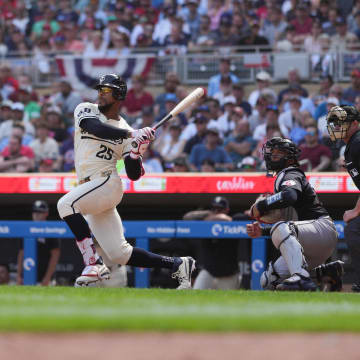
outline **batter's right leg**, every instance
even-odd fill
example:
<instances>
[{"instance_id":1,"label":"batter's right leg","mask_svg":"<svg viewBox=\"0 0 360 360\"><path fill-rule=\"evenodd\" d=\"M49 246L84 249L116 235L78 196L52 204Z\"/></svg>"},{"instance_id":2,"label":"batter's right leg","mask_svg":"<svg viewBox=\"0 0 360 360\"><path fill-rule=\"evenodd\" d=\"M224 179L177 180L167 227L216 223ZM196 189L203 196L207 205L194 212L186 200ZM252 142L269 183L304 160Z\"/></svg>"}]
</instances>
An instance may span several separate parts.
<instances>
[{"instance_id":1,"label":"batter's right leg","mask_svg":"<svg viewBox=\"0 0 360 360\"><path fill-rule=\"evenodd\" d=\"M111 209L99 214L86 216L90 227L99 244L112 262L124 265L147 268L167 268L172 270L172 277L177 279L179 283L178 289L186 289L191 288L191 275L195 268L195 260L190 257L169 257L156 254L137 247L132 247L125 239L121 219L116 209Z\"/></svg>"},{"instance_id":2,"label":"batter's right leg","mask_svg":"<svg viewBox=\"0 0 360 360\"><path fill-rule=\"evenodd\" d=\"M345 240L348 246L351 259L351 263L356 277L355 280L355 284L353 284L352 290L355 292L360 292L360 215L347 223L344 230Z\"/></svg>"}]
</instances>

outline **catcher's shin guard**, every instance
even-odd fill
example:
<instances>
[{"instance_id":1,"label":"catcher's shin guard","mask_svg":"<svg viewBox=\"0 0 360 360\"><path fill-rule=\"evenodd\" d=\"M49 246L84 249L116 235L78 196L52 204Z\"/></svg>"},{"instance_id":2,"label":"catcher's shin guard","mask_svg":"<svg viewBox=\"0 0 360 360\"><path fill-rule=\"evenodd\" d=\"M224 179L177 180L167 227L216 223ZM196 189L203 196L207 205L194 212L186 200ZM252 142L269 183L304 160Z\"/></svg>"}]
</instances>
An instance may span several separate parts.
<instances>
[{"instance_id":1,"label":"catcher's shin guard","mask_svg":"<svg viewBox=\"0 0 360 360\"><path fill-rule=\"evenodd\" d=\"M325 264L323 264L315 268L314 269L316 277L319 287L322 291L328 291L333 292L342 290L342 277L344 274L344 262L339 260Z\"/></svg>"}]
</instances>

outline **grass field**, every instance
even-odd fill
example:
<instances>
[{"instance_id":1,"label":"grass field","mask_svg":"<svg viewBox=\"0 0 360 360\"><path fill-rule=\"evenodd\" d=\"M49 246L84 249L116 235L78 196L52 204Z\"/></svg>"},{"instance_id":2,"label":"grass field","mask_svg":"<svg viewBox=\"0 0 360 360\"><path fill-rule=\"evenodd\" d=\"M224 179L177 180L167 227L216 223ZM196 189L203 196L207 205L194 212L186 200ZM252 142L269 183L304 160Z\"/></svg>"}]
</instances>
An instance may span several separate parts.
<instances>
[{"instance_id":1,"label":"grass field","mask_svg":"<svg viewBox=\"0 0 360 360\"><path fill-rule=\"evenodd\" d=\"M157 289L110 289L55 287L46 288L38 287L13 287L1 286L0 291L0 331L57 331L61 332L80 331L206 331L252 331L256 332L279 331L315 331L360 332L360 295L348 293L291 293L244 291L181 291Z\"/></svg>"}]
</instances>

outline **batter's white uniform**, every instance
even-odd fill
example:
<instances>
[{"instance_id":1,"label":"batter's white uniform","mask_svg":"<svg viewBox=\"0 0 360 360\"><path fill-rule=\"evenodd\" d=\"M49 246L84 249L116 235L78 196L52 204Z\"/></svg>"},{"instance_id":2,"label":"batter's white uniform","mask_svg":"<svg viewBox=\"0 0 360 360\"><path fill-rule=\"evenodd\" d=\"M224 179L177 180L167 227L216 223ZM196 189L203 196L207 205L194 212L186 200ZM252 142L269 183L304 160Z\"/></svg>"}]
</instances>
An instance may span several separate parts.
<instances>
[{"instance_id":1,"label":"batter's white uniform","mask_svg":"<svg viewBox=\"0 0 360 360\"><path fill-rule=\"evenodd\" d=\"M97 118L102 122L122 129L133 130L123 118L119 117L120 121L106 118L99 110L97 104L85 102L78 105L74 111L75 129L74 141L75 159L75 167L79 185L60 199L58 203L58 210L61 218L77 213L84 215L93 234L101 247L112 262L124 265L128 262L132 252L132 247L125 239L121 219L116 209L123 196L123 188L121 179L118 175L116 167L117 161L129 155L132 148L131 143L133 139L105 140L86 132L80 128L81 121L85 118Z\"/></svg>"}]
</instances>

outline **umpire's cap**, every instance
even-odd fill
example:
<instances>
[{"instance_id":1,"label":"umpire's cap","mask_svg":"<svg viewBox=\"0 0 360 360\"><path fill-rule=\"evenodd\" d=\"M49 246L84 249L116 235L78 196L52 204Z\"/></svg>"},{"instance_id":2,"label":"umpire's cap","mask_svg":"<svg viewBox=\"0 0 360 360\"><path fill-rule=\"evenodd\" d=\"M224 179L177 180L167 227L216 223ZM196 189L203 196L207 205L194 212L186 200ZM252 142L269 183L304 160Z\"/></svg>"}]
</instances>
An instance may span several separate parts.
<instances>
[{"instance_id":1,"label":"umpire's cap","mask_svg":"<svg viewBox=\"0 0 360 360\"><path fill-rule=\"evenodd\" d=\"M108 74L100 77L98 82L94 87L94 89L98 90L102 87L109 87L113 89L113 97L118 100L124 100L126 96L127 90L127 85L126 83L119 75L115 74Z\"/></svg>"},{"instance_id":2,"label":"umpire's cap","mask_svg":"<svg viewBox=\"0 0 360 360\"><path fill-rule=\"evenodd\" d=\"M229 207L229 203L227 199L221 196L217 196L212 200L211 204L212 208L223 209L228 209Z\"/></svg>"},{"instance_id":3,"label":"umpire's cap","mask_svg":"<svg viewBox=\"0 0 360 360\"><path fill-rule=\"evenodd\" d=\"M33 204L32 211L35 212L39 212L44 213L49 211L49 207L46 201L42 200L36 200Z\"/></svg>"}]
</instances>

